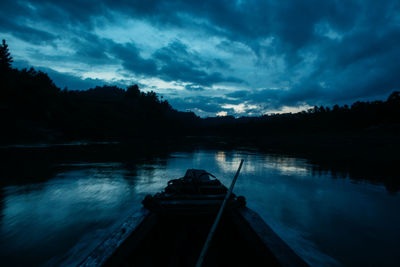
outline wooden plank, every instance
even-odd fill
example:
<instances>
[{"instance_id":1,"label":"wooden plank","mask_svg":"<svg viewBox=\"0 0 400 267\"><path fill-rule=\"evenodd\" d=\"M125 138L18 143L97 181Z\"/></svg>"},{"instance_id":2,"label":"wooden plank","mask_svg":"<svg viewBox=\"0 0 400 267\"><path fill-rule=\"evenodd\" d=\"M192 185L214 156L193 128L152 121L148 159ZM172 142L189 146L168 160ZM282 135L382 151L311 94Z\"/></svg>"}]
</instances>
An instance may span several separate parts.
<instances>
[{"instance_id":1,"label":"wooden plank","mask_svg":"<svg viewBox=\"0 0 400 267\"><path fill-rule=\"evenodd\" d=\"M246 207L243 208L239 209L239 213L261 240L267 248L271 251L274 256L282 266L310 266L300 257L279 237L265 222L256 212Z\"/></svg>"},{"instance_id":2,"label":"wooden plank","mask_svg":"<svg viewBox=\"0 0 400 267\"><path fill-rule=\"evenodd\" d=\"M85 267L100 266L104 265L111 256L120 246L138 227L145 219L149 215L149 211L145 209L141 209L141 210L135 213L130 216L112 233L110 237L104 240L85 260L77 266Z\"/></svg>"}]
</instances>

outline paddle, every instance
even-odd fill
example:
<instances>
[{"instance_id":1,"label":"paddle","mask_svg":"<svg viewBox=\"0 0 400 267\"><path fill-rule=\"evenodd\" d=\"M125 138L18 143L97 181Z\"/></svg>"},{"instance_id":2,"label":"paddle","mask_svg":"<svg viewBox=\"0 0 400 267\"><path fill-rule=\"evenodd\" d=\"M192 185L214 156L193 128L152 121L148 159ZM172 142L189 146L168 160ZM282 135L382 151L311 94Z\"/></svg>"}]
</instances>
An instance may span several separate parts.
<instances>
[{"instance_id":1,"label":"paddle","mask_svg":"<svg viewBox=\"0 0 400 267\"><path fill-rule=\"evenodd\" d=\"M206 241L203 247L200 255L198 260L196 264L196 267L201 267L202 264L205 256L217 226L219 222L226 204L231 194L236 181L241 169L241 168L244 161L243 158L240 163L239 167L235 175L226 195L220 208L216 218L207 237Z\"/></svg>"}]
</instances>

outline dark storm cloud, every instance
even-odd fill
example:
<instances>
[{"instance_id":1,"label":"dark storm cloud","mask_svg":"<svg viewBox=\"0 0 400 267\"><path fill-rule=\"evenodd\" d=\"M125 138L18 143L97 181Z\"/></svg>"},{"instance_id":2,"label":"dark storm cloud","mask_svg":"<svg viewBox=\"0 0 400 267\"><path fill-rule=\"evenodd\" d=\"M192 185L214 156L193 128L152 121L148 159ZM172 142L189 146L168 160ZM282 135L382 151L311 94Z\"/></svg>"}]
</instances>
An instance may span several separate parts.
<instances>
[{"instance_id":1,"label":"dark storm cloud","mask_svg":"<svg viewBox=\"0 0 400 267\"><path fill-rule=\"evenodd\" d=\"M3 17L0 17L0 32L8 33L26 41L36 44L46 43L47 42L52 41L58 37L48 32L40 30L27 26L18 24Z\"/></svg>"},{"instance_id":2,"label":"dark storm cloud","mask_svg":"<svg viewBox=\"0 0 400 267\"><path fill-rule=\"evenodd\" d=\"M159 50L153 55L155 59L159 61L161 65L160 74L161 78L167 81L174 81L189 82L205 86L210 86L216 83L225 82L241 83L242 80L232 77L224 77L220 72L208 72L205 70L211 67L215 64L217 65L222 64L218 61L211 62L203 60L200 56L189 51L187 46L181 42L175 40L174 42Z\"/></svg>"},{"instance_id":3,"label":"dark storm cloud","mask_svg":"<svg viewBox=\"0 0 400 267\"><path fill-rule=\"evenodd\" d=\"M153 76L157 75L157 67L155 61L150 59L145 59L140 56L140 53L136 46L132 43L125 44L123 45L114 43L110 50L116 58L120 59L124 68L129 71L133 72L137 74L145 74Z\"/></svg>"},{"instance_id":4,"label":"dark storm cloud","mask_svg":"<svg viewBox=\"0 0 400 267\"><path fill-rule=\"evenodd\" d=\"M25 20L47 22L57 25L61 25L64 27L70 24L78 24L87 27L92 25L92 18L96 16L102 16L107 14L106 6L100 2L91 0L81 1L74 0L64 1L38 0L13 1L3 1L0 4L1 9L0 12L1 15L7 17L20 20Z\"/></svg>"},{"instance_id":5,"label":"dark storm cloud","mask_svg":"<svg viewBox=\"0 0 400 267\"><path fill-rule=\"evenodd\" d=\"M397 77L400 70L400 50L398 46L400 42L400 27L387 25L386 28L377 29L373 30L374 27L360 30L355 30L353 34L346 36L339 42L332 42L321 48L320 58L316 66L316 71L300 84L294 87L292 91L296 94L300 96L302 91L304 91L302 99L304 101L311 97L315 99L327 101L331 103L337 102L350 101L357 98L380 97L386 97L391 91L400 89L400 81ZM306 94L311 90L306 87L314 88L312 96ZM327 83L323 86L318 82L324 82Z\"/></svg>"},{"instance_id":6,"label":"dark storm cloud","mask_svg":"<svg viewBox=\"0 0 400 267\"><path fill-rule=\"evenodd\" d=\"M74 57L76 61L86 62L91 65L102 64L106 64L112 62L112 58L107 54L110 46L115 45L112 41L100 38L96 35L84 32L79 35L74 36L72 39L73 48L75 51Z\"/></svg>"}]
</instances>

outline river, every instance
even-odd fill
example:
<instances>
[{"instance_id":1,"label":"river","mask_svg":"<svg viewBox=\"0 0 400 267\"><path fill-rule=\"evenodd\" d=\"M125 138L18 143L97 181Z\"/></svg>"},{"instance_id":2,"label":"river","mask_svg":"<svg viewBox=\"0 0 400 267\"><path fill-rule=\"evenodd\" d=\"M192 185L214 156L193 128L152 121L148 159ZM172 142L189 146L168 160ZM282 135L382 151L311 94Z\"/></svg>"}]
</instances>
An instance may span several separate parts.
<instances>
[{"instance_id":1,"label":"river","mask_svg":"<svg viewBox=\"0 0 400 267\"><path fill-rule=\"evenodd\" d=\"M197 149L189 151L175 152L149 158L137 158L131 161L57 161L50 171L32 171L34 177L13 183L2 184L0 195L0 258L3 266L48 265L76 265L116 227L130 214L141 208L141 200L148 194L153 194L165 187L169 179L182 177L188 168L204 169L213 174L228 186L241 159L245 159L243 168L234 189L235 194L245 196L249 207L253 209L302 257L312 266L361 265L398 265L400 261L398 250L400 246L400 197L398 193L388 191L383 185L353 180L346 176L338 177L329 172L316 171L316 166L303 159L284 155L266 154L250 150L227 150ZM6 172L2 179L15 179L12 175Z\"/></svg>"}]
</instances>

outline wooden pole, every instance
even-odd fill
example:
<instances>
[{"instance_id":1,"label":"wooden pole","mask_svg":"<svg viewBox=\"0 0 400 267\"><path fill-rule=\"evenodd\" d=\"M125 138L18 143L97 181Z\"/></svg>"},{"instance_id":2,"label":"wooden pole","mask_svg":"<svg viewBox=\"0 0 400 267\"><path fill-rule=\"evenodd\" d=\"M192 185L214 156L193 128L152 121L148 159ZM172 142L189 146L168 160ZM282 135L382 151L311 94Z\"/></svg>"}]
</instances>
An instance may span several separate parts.
<instances>
[{"instance_id":1,"label":"wooden pole","mask_svg":"<svg viewBox=\"0 0 400 267\"><path fill-rule=\"evenodd\" d=\"M195 267L201 267L205 256L212 239L212 238L217 227L223 212L227 202L231 194L236 181L241 169L241 168L244 161L243 158L240 163L239 167L234 177L230 187L220 208L216 218L207 237L206 241L203 247Z\"/></svg>"}]
</instances>

